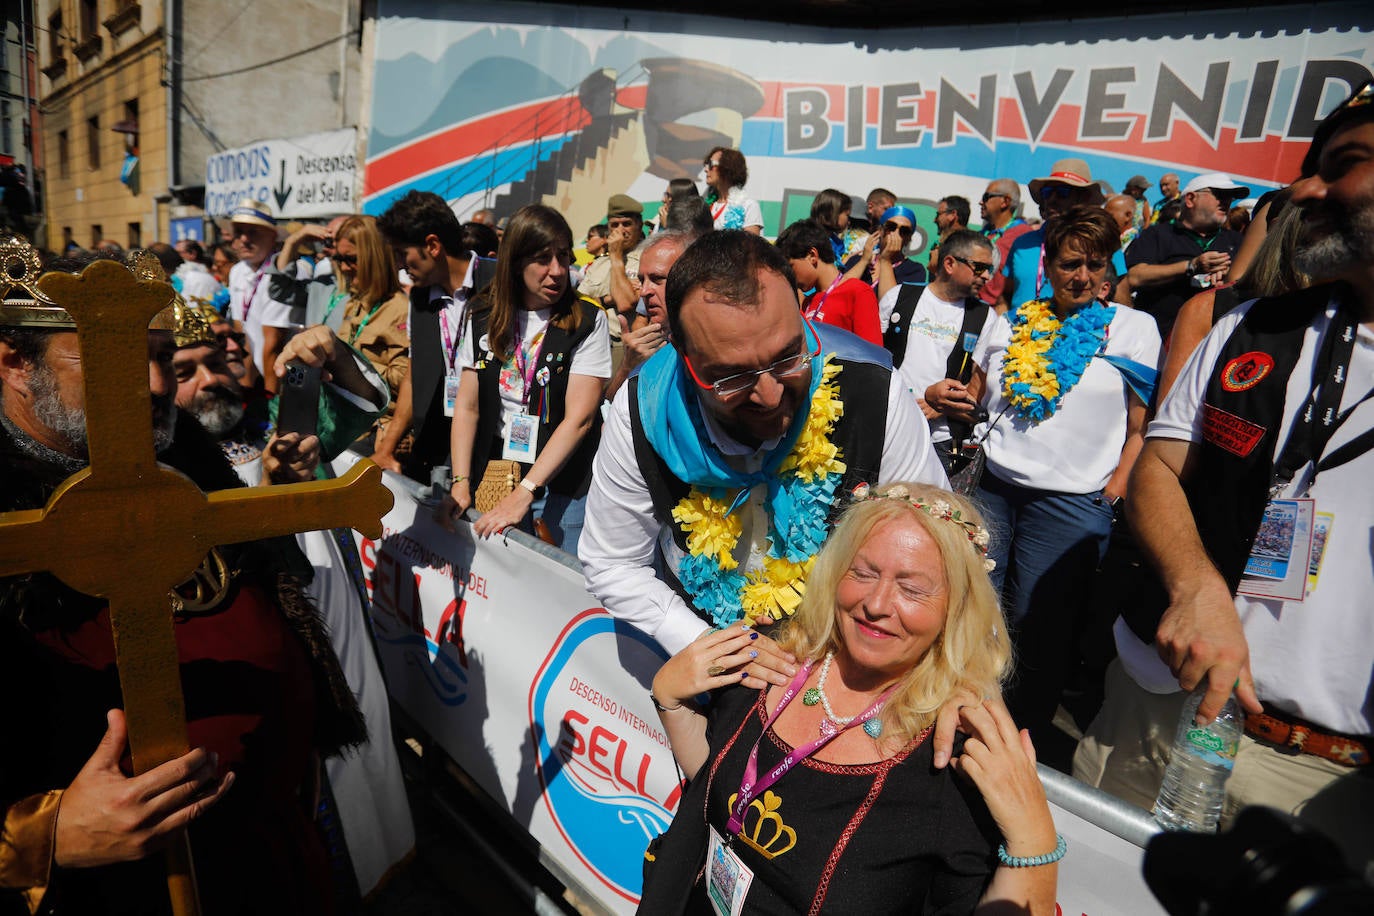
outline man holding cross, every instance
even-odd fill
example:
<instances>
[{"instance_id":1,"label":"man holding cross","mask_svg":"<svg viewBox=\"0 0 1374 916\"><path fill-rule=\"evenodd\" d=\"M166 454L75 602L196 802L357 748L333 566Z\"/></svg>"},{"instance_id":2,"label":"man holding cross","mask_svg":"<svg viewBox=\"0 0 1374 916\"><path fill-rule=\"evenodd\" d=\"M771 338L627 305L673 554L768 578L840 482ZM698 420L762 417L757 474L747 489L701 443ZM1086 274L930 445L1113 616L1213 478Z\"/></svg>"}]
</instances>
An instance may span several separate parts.
<instances>
[{"instance_id":1,"label":"man holding cross","mask_svg":"<svg viewBox=\"0 0 1374 916\"><path fill-rule=\"evenodd\" d=\"M127 733L108 606L44 572L0 579L0 728L15 747L0 760L0 912L17 905L58 913L150 913L166 908L165 874L155 853L188 823L205 912L331 911L328 861L307 809L318 758L364 739L365 729L314 608L302 597L310 566L288 537L216 547L187 584L175 590L175 634L192 751L130 778L125 746ZM0 512L40 508L69 476L86 466L88 453L82 354L70 315L36 295L0 303ZM174 340L161 315L148 334L148 371L158 461L182 471L206 492L240 485L217 444L175 407ZM129 506L130 539L158 539L159 531L136 527L147 507ZM232 788L232 803L216 804Z\"/></svg>"}]
</instances>

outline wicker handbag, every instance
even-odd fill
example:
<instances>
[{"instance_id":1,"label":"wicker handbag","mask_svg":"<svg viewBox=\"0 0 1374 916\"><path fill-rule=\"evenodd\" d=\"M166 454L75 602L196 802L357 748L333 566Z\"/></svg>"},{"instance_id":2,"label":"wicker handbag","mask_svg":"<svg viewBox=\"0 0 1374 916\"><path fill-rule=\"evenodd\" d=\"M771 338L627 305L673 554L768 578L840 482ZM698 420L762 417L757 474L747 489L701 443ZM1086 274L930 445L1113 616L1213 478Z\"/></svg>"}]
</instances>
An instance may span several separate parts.
<instances>
[{"instance_id":1,"label":"wicker handbag","mask_svg":"<svg viewBox=\"0 0 1374 916\"><path fill-rule=\"evenodd\" d=\"M478 512L484 514L496 506L518 486L522 475L522 468L519 462L503 459L492 459L486 465L483 476L474 493L474 505Z\"/></svg>"}]
</instances>

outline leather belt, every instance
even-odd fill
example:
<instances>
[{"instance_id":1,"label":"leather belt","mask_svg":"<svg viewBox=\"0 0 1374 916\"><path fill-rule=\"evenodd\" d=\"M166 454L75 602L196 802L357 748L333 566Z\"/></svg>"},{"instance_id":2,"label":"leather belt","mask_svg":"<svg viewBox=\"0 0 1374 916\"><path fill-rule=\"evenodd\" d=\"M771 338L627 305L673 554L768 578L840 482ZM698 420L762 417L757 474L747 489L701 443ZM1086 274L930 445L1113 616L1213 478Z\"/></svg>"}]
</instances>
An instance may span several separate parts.
<instances>
[{"instance_id":1,"label":"leather belt","mask_svg":"<svg viewBox=\"0 0 1374 916\"><path fill-rule=\"evenodd\" d=\"M1291 754L1309 754L1348 767L1361 767L1371 763L1370 749L1374 741L1370 736L1354 736L1324 731L1303 720L1282 714L1277 715L1260 713L1245 715L1244 730L1253 738L1273 746L1279 751Z\"/></svg>"}]
</instances>

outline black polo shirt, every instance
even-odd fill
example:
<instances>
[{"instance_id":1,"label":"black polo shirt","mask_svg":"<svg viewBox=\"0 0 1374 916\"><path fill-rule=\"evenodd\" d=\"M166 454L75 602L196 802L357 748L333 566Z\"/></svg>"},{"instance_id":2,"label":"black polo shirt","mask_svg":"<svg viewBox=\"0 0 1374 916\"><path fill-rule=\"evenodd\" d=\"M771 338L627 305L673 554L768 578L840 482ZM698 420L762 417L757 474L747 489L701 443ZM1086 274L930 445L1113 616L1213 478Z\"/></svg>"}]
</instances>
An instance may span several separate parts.
<instances>
[{"instance_id":1,"label":"black polo shirt","mask_svg":"<svg viewBox=\"0 0 1374 916\"><path fill-rule=\"evenodd\" d=\"M1155 224L1141 232L1124 253L1128 270L1138 264L1159 265L1191 261L1205 251L1223 251L1234 257L1242 238L1240 233L1224 228L1209 236L1200 236L1179 224ZM1192 286L1190 277L1183 276L1166 284L1135 290L1134 307L1155 317L1162 338L1167 339L1181 305L1201 290Z\"/></svg>"}]
</instances>

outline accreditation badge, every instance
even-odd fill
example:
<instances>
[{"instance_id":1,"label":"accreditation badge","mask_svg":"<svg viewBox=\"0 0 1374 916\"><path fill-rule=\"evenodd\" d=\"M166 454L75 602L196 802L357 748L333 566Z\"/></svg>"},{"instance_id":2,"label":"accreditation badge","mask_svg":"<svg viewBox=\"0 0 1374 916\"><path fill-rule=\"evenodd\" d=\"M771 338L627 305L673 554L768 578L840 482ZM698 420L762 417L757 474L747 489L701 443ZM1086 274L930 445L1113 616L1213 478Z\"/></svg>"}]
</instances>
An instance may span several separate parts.
<instances>
[{"instance_id":1,"label":"accreditation badge","mask_svg":"<svg viewBox=\"0 0 1374 916\"><path fill-rule=\"evenodd\" d=\"M714 827L710 827L706 872L707 886L707 895L716 916L740 916L747 893L754 877L752 872L723 841Z\"/></svg>"},{"instance_id":2,"label":"accreditation badge","mask_svg":"<svg viewBox=\"0 0 1374 916\"><path fill-rule=\"evenodd\" d=\"M1301 602L1305 598L1313 548L1315 499L1280 499L1270 501L1266 507L1238 589L1238 593L1261 598L1275 598L1287 601Z\"/></svg>"},{"instance_id":3,"label":"accreditation badge","mask_svg":"<svg viewBox=\"0 0 1374 916\"><path fill-rule=\"evenodd\" d=\"M538 418L524 413L518 413L512 417L503 444L503 459L531 464L536 460L538 448Z\"/></svg>"},{"instance_id":4,"label":"accreditation badge","mask_svg":"<svg viewBox=\"0 0 1374 916\"><path fill-rule=\"evenodd\" d=\"M1316 589L1326 546L1330 537L1334 522L1334 514L1326 512L1318 512L1315 518L1314 524L1313 545L1308 570L1307 594L1309 595Z\"/></svg>"},{"instance_id":5,"label":"accreditation badge","mask_svg":"<svg viewBox=\"0 0 1374 916\"><path fill-rule=\"evenodd\" d=\"M443 405L444 415L449 418L454 417L459 386L460 377L456 374L450 373L444 378Z\"/></svg>"}]
</instances>

